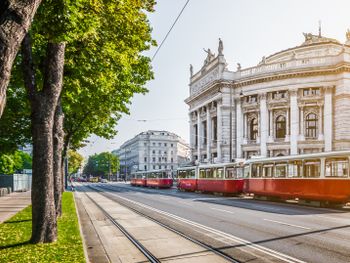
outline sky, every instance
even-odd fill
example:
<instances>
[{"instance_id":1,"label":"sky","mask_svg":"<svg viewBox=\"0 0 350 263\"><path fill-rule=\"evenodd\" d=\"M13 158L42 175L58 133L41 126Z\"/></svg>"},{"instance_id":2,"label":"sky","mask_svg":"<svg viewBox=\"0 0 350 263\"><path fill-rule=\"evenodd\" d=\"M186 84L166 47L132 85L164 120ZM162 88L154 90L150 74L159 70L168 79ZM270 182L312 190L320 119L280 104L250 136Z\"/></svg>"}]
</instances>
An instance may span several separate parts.
<instances>
[{"instance_id":1,"label":"sky","mask_svg":"<svg viewBox=\"0 0 350 263\"><path fill-rule=\"evenodd\" d=\"M230 70L236 70L237 63L241 63L242 69L257 65L263 56L268 56L279 51L300 45L304 40L303 32L308 33L318 34L319 21L321 21L322 35L327 37L334 38L344 43L346 30L350 27L350 0L344 0L244 0L190 0L182 15L159 51L152 63L154 74L154 80L148 82L146 86L149 91L146 95L135 95L130 106L130 115L124 115L115 128L118 132L114 139L108 140L94 136L89 137L90 144L78 151L86 157L93 154L116 149L127 140L143 131L152 130L166 130L175 133L189 142L188 107L184 101L189 95L189 65L192 64L196 73L202 66L207 54L202 50L209 48L217 55L218 37L222 39L224 46L224 54ZM153 29L152 37L160 44L187 0L158 0L154 13L149 14L149 21ZM152 57L156 50L156 46L145 54Z\"/></svg>"}]
</instances>

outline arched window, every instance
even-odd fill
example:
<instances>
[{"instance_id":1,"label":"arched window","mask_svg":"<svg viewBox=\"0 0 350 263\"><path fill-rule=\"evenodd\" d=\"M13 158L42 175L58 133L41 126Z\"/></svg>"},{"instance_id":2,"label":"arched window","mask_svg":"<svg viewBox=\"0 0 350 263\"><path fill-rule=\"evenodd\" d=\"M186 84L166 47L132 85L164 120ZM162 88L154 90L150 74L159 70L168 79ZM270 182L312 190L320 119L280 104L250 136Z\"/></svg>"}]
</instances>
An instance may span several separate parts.
<instances>
[{"instance_id":1,"label":"arched window","mask_svg":"<svg viewBox=\"0 0 350 263\"><path fill-rule=\"evenodd\" d=\"M306 117L305 122L306 133L306 137L311 138L316 138L317 136L318 119L317 115L313 113L309 113Z\"/></svg>"},{"instance_id":2,"label":"arched window","mask_svg":"<svg viewBox=\"0 0 350 263\"><path fill-rule=\"evenodd\" d=\"M258 131L258 123L257 118L253 118L250 122L250 140L255 140L257 139Z\"/></svg>"},{"instance_id":3,"label":"arched window","mask_svg":"<svg viewBox=\"0 0 350 263\"><path fill-rule=\"evenodd\" d=\"M276 122L276 138L285 138L286 134L286 118L283 116L281 115L277 117Z\"/></svg>"}]
</instances>

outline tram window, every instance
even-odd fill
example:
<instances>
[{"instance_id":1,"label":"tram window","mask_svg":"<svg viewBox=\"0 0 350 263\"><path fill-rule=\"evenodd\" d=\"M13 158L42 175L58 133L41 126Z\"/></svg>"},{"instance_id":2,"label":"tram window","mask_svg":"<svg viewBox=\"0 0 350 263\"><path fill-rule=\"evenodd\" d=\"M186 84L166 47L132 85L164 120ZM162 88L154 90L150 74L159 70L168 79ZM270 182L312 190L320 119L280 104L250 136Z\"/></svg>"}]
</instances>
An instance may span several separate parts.
<instances>
[{"instance_id":1,"label":"tram window","mask_svg":"<svg viewBox=\"0 0 350 263\"><path fill-rule=\"evenodd\" d=\"M212 169L206 169L206 178L213 178L213 173Z\"/></svg>"},{"instance_id":2,"label":"tram window","mask_svg":"<svg viewBox=\"0 0 350 263\"><path fill-rule=\"evenodd\" d=\"M273 169L274 165L272 164L265 164L263 167L264 173L263 177L273 177Z\"/></svg>"},{"instance_id":3,"label":"tram window","mask_svg":"<svg viewBox=\"0 0 350 263\"><path fill-rule=\"evenodd\" d=\"M237 168L235 168L236 173L236 177L237 179L242 178L243 178L244 174L243 168L241 167Z\"/></svg>"},{"instance_id":4,"label":"tram window","mask_svg":"<svg viewBox=\"0 0 350 263\"><path fill-rule=\"evenodd\" d=\"M200 169L199 177L202 178L206 178L206 173L205 169Z\"/></svg>"},{"instance_id":5,"label":"tram window","mask_svg":"<svg viewBox=\"0 0 350 263\"><path fill-rule=\"evenodd\" d=\"M347 158L338 158L336 159L326 159L325 166L325 176L328 177L348 177L349 171L349 162Z\"/></svg>"},{"instance_id":6,"label":"tram window","mask_svg":"<svg viewBox=\"0 0 350 263\"><path fill-rule=\"evenodd\" d=\"M305 160L304 165L304 174L303 172L304 177L309 178L319 177L320 175L320 160Z\"/></svg>"},{"instance_id":7,"label":"tram window","mask_svg":"<svg viewBox=\"0 0 350 263\"><path fill-rule=\"evenodd\" d=\"M183 179L181 178L186 178L186 171L179 170L177 173L177 178Z\"/></svg>"},{"instance_id":8,"label":"tram window","mask_svg":"<svg viewBox=\"0 0 350 263\"><path fill-rule=\"evenodd\" d=\"M288 173L288 177L302 177L302 161L292 161L288 163L288 170L287 168Z\"/></svg>"},{"instance_id":9,"label":"tram window","mask_svg":"<svg viewBox=\"0 0 350 263\"><path fill-rule=\"evenodd\" d=\"M236 178L236 169L232 167L228 167L230 168L226 168L226 178L230 179L231 178Z\"/></svg>"},{"instance_id":10,"label":"tram window","mask_svg":"<svg viewBox=\"0 0 350 263\"><path fill-rule=\"evenodd\" d=\"M252 166L251 177L254 178L259 177L258 170L258 165L257 164L253 164Z\"/></svg>"},{"instance_id":11,"label":"tram window","mask_svg":"<svg viewBox=\"0 0 350 263\"><path fill-rule=\"evenodd\" d=\"M248 165L247 164L244 168L244 176L245 178L249 178L250 174L250 166Z\"/></svg>"},{"instance_id":12,"label":"tram window","mask_svg":"<svg viewBox=\"0 0 350 263\"><path fill-rule=\"evenodd\" d=\"M287 167L286 163L280 163L275 165L275 177L278 178L282 177L286 177L287 173Z\"/></svg>"},{"instance_id":13,"label":"tram window","mask_svg":"<svg viewBox=\"0 0 350 263\"><path fill-rule=\"evenodd\" d=\"M217 178L221 178L221 180L224 176L223 177L224 173L222 168L218 168L217 171Z\"/></svg>"}]
</instances>

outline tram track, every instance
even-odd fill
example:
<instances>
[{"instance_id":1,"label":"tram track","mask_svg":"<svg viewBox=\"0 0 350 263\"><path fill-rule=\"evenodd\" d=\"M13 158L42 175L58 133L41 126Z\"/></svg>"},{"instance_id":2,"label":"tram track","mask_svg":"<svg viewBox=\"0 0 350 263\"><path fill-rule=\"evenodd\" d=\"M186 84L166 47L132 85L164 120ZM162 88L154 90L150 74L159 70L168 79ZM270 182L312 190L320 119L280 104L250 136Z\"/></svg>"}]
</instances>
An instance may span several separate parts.
<instances>
[{"instance_id":1,"label":"tram track","mask_svg":"<svg viewBox=\"0 0 350 263\"><path fill-rule=\"evenodd\" d=\"M132 207L125 204L126 203L116 201L99 189L95 187L91 186L85 186L88 188L93 190L103 196L116 203L149 220L183 238L201 247L206 251L214 253L216 255L221 257L227 261L235 263L241 263L239 261L219 250L204 243L185 234L141 212ZM79 191L84 193L93 204L110 220L112 224L120 230L140 251L150 262L162 262L163 260L155 255L151 252L139 241L128 231L119 223L100 205L94 200L84 191Z\"/></svg>"},{"instance_id":2,"label":"tram track","mask_svg":"<svg viewBox=\"0 0 350 263\"><path fill-rule=\"evenodd\" d=\"M170 227L167 221L164 225L161 218L162 217L167 218L171 221L181 223L188 225L193 228L198 228L198 230L203 231L211 235L218 236L219 240L224 239L230 242L237 243L232 247L239 246L243 251L246 250L242 247L246 247L253 250L250 252L246 252L259 258L263 257L264 258L266 257L267 262L277 262L300 263L305 263L305 261L301 260L277 251L248 241L240 238L215 229L210 228L200 224L172 214L148 206L111 193L107 193L102 190L97 189L103 195L132 210L141 215L158 222L166 227ZM223 254L234 262L242 262L236 259L235 259L237 255L233 252L234 258L231 256L233 251L230 251L228 255L220 250L228 248L225 246L221 246L221 248L215 248L216 244L212 246L193 238L202 244L206 247L213 249L221 254ZM151 211L155 212L161 216L155 219L153 215L150 216L145 213L139 211L139 206L146 211L150 209ZM103 189L107 190L114 192L118 192L112 187L108 187L104 186ZM174 230L178 232L183 235L188 236L182 232ZM273 258L276 260L269 261L268 258ZM100 186L96 186L92 188L103 188ZM136 205L136 208L134 208L129 205ZM258 262L265 262L265 260L262 261L258 260ZM244 256L241 260L245 261ZM119 200L117 202L115 198ZM238 258L241 258L240 254ZM227 246L230 247L231 245Z\"/></svg>"}]
</instances>

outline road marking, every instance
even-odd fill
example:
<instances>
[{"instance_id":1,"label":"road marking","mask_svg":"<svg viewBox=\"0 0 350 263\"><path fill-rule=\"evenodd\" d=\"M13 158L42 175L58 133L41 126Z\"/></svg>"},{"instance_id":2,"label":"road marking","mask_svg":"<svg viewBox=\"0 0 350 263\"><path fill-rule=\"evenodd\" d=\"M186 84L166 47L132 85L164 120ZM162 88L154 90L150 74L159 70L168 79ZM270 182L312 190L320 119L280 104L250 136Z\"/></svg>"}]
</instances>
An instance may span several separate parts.
<instances>
[{"instance_id":1,"label":"road marking","mask_svg":"<svg viewBox=\"0 0 350 263\"><path fill-rule=\"evenodd\" d=\"M235 212L230 211L222 209L215 208L211 208L211 209L224 212L232 214L235 214Z\"/></svg>"},{"instance_id":2,"label":"road marking","mask_svg":"<svg viewBox=\"0 0 350 263\"><path fill-rule=\"evenodd\" d=\"M267 219L262 219L265 221L273 222L278 224L285 225L293 227L300 228L308 230L311 230L311 228L309 228L301 226L296 225L283 222L273 220Z\"/></svg>"},{"instance_id":3,"label":"road marking","mask_svg":"<svg viewBox=\"0 0 350 263\"><path fill-rule=\"evenodd\" d=\"M113 193L113 195L117 196L121 199L156 212L167 216L196 227L220 236L237 243L245 246L250 247L258 251L262 252L266 254L282 260L289 263L306 263L306 262L285 254L268 248L249 241L235 236L221 231L192 221L175 215L155 208L149 206L123 197L117 194Z\"/></svg>"}]
</instances>

